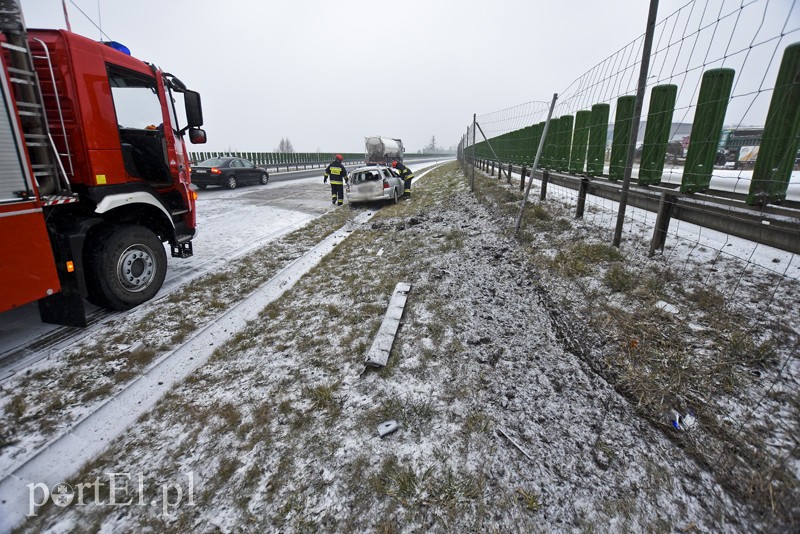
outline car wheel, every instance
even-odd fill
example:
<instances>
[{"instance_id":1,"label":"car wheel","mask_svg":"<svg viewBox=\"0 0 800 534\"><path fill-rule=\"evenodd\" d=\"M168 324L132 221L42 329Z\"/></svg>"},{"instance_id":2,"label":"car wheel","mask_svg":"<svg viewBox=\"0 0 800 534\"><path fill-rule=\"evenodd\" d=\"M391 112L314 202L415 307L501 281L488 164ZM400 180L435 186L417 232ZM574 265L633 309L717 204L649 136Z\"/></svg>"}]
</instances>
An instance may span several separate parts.
<instances>
[{"instance_id":1,"label":"car wheel","mask_svg":"<svg viewBox=\"0 0 800 534\"><path fill-rule=\"evenodd\" d=\"M207 184L203 184L201 185L197 185L198 188L202 190L205 190L207 188Z\"/></svg>"},{"instance_id":2,"label":"car wheel","mask_svg":"<svg viewBox=\"0 0 800 534\"><path fill-rule=\"evenodd\" d=\"M87 265L86 277L89 301L95 304L115 310L127 310L151 299L160 289L165 278L167 259L165 249L159 238L148 228L137 225L112 226L92 238L87 249L86 259Z\"/></svg>"},{"instance_id":3,"label":"car wheel","mask_svg":"<svg viewBox=\"0 0 800 534\"><path fill-rule=\"evenodd\" d=\"M232 175L228 178L227 183L227 187L230 189L234 189L238 186L238 182L235 176L233 175Z\"/></svg>"},{"instance_id":4,"label":"car wheel","mask_svg":"<svg viewBox=\"0 0 800 534\"><path fill-rule=\"evenodd\" d=\"M260 183L263 185L267 185L269 181L269 175L266 173L265 173L261 175L260 179Z\"/></svg>"},{"instance_id":5,"label":"car wheel","mask_svg":"<svg viewBox=\"0 0 800 534\"><path fill-rule=\"evenodd\" d=\"M393 202L394 204L398 204L400 199L400 195L398 187L394 189Z\"/></svg>"}]
</instances>

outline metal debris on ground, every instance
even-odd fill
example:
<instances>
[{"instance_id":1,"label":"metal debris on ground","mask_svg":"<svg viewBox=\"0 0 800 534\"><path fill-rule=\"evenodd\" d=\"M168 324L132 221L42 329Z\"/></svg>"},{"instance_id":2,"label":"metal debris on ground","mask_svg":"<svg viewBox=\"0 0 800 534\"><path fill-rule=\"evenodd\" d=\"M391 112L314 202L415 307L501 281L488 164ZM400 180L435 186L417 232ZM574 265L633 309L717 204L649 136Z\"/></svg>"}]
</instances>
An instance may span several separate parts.
<instances>
[{"instance_id":1,"label":"metal debris on ground","mask_svg":"<svg viewBox=\"0 0 800 534\"><path fill-rule=\"evenodd\" d=\"M533 458L518 444L505 432L499 427L495 429L497 433L505 438L513 445L527 458L533 462Z\"/></svg>"},{"instance_id":2,"label":"metal debris on ground","mask_svg":"<svg viewBox=\"0 0 800 534\"><path fill-rule=\"evenodd\" d=\"M383 367L387 364L389 355L401 320L408 294L412 288L410 284L401 282L397 284L389 303L388 308L382 323L372 345L366 355L365 359L365 363L369 366Z\"/></svg>"}]
</instances>

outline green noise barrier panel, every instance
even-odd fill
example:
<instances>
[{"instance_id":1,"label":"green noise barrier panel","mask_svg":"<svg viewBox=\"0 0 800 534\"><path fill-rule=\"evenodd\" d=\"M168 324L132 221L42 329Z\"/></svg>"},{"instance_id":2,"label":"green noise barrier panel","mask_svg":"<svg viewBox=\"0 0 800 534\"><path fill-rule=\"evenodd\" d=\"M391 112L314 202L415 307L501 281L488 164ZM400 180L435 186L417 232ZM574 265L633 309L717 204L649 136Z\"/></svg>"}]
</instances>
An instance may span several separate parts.
<instances>
[{"instance_id":1,"label":"green noise barrier panel","mask_svg":"<svg viewBox=\"0 0 800 534\"><path fill-rule=\"evenodd\" d=\"M746 202L750 205L781 201L785 199L794 164L800 143L800 43L794 43L785 49L768 112L762 139L757 158L749 191Z\"/></svg>"},{"instance_id":2,"label":"green noise barrier panel","mask_svg":"<svg viewBox=\"0 0 800 534\"><path fill-rule=\"evenodd\" d=\"M551 118L547 131L545 142L541 159L542 161L542 168L547 169L553 169L554 167L556 156L555 157L556 147L556 137L559 127L559 118Z\"/></svg>"},{"instance_id":3,"label":"green noise barrier panel","mask_svg":"<svg viewBox=\"0 0 800 534\"><path fill-rule=\"evenodd\" d=\"M591 111L585 110L581 110L576 113L575 118L575 125L572 143L569 166L569 172L573 174L583 174L587 151L589 135L589 129L591 122Z\"/></svg>"},{"instance_id":4,"label":"green noise barrier panel","mask_svg":"<svg viewBox=\"0 0 800 534\"><path fill-rule=\"evenodd\" d=\"M545 122L541 122L534 126L532 143L530 149L531 149L531 153L529 161L532 164L535 159L542 136L544 129ZM543 166L540 160L540 167L544 167Z\"/></svg>"},{"instance_id":5,"label":"green noise barrier panel","mask_svg":"<svg viewBox=\"0 0 800 534\"><path fill-rule=\"evenodd\" d=\"M592 106L591 117L591 122L587 155L587 174L590 176L602 176L604 168L607 135L610 110L609 104L602 103Z\"/></svg>"},{"instance_id":6,"label":"green noise barrier panel","mask_svg":"<svg viewBox=\"0 0 800 534\"><path fill-rule=\"evenodd\" d=\"M610 158L609 177L610 180L621 180L624 176L626 162L632 127L632 121L634 112L636 96L623 96L617 99L612 147Z\"/></svg>"},{"instance_id":7,"label":"green noise barrier panel","mask_svg":"<svg viewBox=\"0 0 800 534\"><path fill-rule=\"evenodd\" d=\"M516 162L520 164L528 163L535 156L536 148L533 144L533 139L535 135L535 130L536 126L532 125L521 130L519 138L519 156Z\"/></svg>"},{"instance_id":8,"label":"green noise barrier panel","mask_svg":"<svg viewBox=\"0 0 800 534\"><path fill-rule=\"evenodd\" d=\"M723 126L724 119L731 92L735 72L733 69L721 68L710 70L704 73L700 89L697 106L693 123L680 191L684 193L693 193L707 190L709 186Z\"/></svg>"},{"instance_id":9,"label":"green noise barrier panel","mask_svg":"<svg viewBox=\"0 0 800 534\"><path fill-rule=\"evenodd\" d=\"M556 170L560 172L566 172L569 167L569 163L573 130L574 118L571 114L560 117L559 126L559 130L557 138L558 147L556 164L555 165Z\"/></svg>"},{"instance_id":10,"label":"green noise barrier panel","mask_svg":"<svg viewBox=\"0 0 800 534\"><path fill-rule=\"evenodd\" d=\"M663 173L664 163L669 140L678 87L672 84L653 86L645 132L639 171L638 185L655 185L660 183Z\"/></svg>"}]
</instances>

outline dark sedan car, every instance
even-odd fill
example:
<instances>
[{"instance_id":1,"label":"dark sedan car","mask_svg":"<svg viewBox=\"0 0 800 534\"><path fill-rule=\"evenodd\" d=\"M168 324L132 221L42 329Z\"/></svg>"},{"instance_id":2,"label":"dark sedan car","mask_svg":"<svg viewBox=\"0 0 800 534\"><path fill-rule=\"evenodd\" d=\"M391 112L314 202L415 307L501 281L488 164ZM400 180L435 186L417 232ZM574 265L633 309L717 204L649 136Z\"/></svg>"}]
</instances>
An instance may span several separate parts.
<instances>
[{"instance_id":1,"label":"dark sedan car","mask_svg":"<svg viewBox=\"0 0 800 534\"><path fill-rule=\"evenodd\" d=\"M192 166L191 181L201 189L205 189L209 185L217 185L233 189L240 185L251 183L267 184L270 176L266 170L258 167L248 160L235 157L214 157Z\"/></svg>"}]
</instances>

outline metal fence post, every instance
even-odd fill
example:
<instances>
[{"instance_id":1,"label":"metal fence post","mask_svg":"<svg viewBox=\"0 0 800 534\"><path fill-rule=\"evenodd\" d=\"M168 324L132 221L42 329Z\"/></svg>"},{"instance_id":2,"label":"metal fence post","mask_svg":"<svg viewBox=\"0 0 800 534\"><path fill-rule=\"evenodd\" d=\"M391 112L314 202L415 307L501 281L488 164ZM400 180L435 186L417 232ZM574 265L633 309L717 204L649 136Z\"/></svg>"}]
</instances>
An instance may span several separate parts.
<instances>
[{"instance_id":1,"label":"metal fence post","mask_svg":"<svg viewBox=\"0 0 800 534\"><path fill-rule=\"evenodd\" d=\"M533 177L540 160L545 138L547 136L547 132L558 95L557 93L553 95L551 104L545 124L544 124L542 136L540 139L533 165L531 171L531 178L525 190L525 193L521 202L520 209L515 227L514 235L516 236L520 228L527 200L533 180Z\"/></svg>"},{"instance_id":2,"label":"metal fence post","mask_svg":"<svg viewBox=\"0 0 800 534\"><path fill-rule=\"evenodd\" d=\"M495 175L494 174L494 164L497 160L498 168L498 180L500 179L501 175L502 166L499 157L495 151L491 143L483 131L479 123L476 123L478 129L481 133L483 138L491 153L495 159L491 161L491 176ZM489 162L487 159L486 164L487 171L489 167ZM510 181L510 175L509 178Z\"/></svg>"},{"instance_id":3,"label":"metal fence post","mask_svg":"<svg viewBox=\"0 0 800 534\"><path fill-rule=\"evenodd\" d=\"M650 5L642 55L641 65L632 124L622 188L619 209L613 242L613 246L618 247L620 246L622 232L626 210L634 157L646 84L649 68L652 45L658 9L658 0L650 0Z\"/></svg>"},{"instance_id":4,"label":"metal fence post","mask_svg":"<svg viewBox=\"0 0 800 534\"><path fill-rule=\"evenodd\" d=\"M520 185L519 190L523 192L525 184L526 179L527 169L526 165L523 165L521 171Z\"/></svg>"},{"instance_id":5,"label":"metal fence post","mask_svg":"<svg viewBox=\"0 0 800 534\"><path fill-rule=\"evenodd\" d=\"M473 163L471 177L471 192L474 192L475 186L475 173L474 162L475 158L476 124L476 114L473 114L473 118L472 137L473 135L472 144L472 155Z\"/></svg>"}]
</instances>

